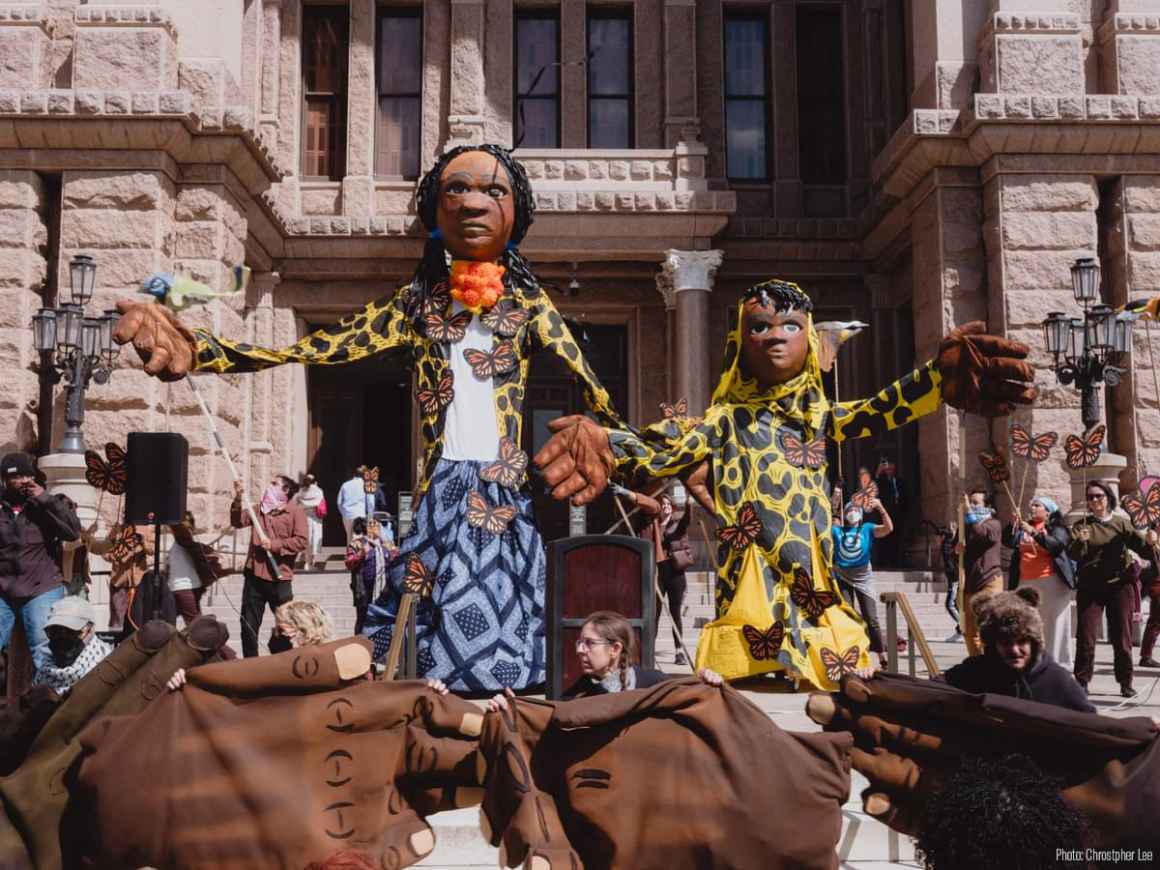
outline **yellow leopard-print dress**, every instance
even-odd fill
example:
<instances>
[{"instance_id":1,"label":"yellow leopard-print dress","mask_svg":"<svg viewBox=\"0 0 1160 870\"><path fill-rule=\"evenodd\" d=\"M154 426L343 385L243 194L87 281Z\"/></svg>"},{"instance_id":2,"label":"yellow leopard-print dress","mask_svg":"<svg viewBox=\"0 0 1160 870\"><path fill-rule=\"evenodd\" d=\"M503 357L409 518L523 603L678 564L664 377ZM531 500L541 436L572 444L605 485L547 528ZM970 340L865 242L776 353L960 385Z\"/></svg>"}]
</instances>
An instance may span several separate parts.
<instances>
[{"instance_id":1,"label":"yellow leopard-print dress","mask_svg":"<svg viewBox=\"0 0 1160 870\"><path fill-rule=\"evenodd\" d=\"M833 691L843 671L869 664L868 641L863 621L841 595L832 575L831 504L828 496L824 440L875 436L933 412L941 404L940 375L930 362L870 398L833 404L824 397L812 317L808 327L810 351L803 372L788 382L765 389L743 375L740 360L743 306L739 306L737 323L727 339L723 374L702 420L666 420L636 433L622 429L608 430L618 470L634 486L650 479L683 473L709 458L719 530L716 620L703 628L696 656L698 668L709 667L729 680L779 670L804 678L820 689Z\"/></svg>"}]
</instances>

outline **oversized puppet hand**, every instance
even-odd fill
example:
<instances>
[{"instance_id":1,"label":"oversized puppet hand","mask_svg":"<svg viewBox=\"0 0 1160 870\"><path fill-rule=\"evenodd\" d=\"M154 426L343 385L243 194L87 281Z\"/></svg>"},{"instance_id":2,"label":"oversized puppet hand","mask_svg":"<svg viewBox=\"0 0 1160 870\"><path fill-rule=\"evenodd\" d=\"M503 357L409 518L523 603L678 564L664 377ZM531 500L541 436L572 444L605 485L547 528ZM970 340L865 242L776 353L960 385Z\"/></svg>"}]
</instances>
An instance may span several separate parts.
<instances>
[{"instance_id":1,"label":"oversized puppet hand","mask_svg":"<svg viewBox=\"0 0 1160 870\"><path fill-rule=\"evenodd\" d=\"M1001 696L968 694L942 683L893 675L880 675L870 680L845 676L840 693L811 695L806 712L827 730L853 733L852 765L871 782L862 795L866 812L898 831L914 836L923 836L923 818L952 776L973 762L1028 757L1046 774L1061 783L1059 795L1067 805L1084 814L1090 827L1088 845L1104 848L1129 846L1160 849L1160 832L1149 820L1155 812L1152 796L1160 786L1160 735L1153 720L1144 717L1114 718ZM972 835L996 835L982 819L976 819Z\"/></svg>"},{"instance_id":2,"label":"oversized puppet hand","mask_svg":"<svg viewBox=\"0 0 1160 870\"><path fill-rule=\"evenodd\" d=\"M402 868L418 862L434 848L434 836L423 817L438 810L478 803L483 795L476 785L475 753L483 716L474 704L435 691L422 682L373 682L363 678L371 662L370 642L360 638L189 670L185 687L164 697L133 719L94 724L83 736L86 752L78 773L76 825L67 832L78 845L78 861L91 861L94 866L154 866L173 869L299 867L333 858L338 853L362 853L374 867ZM151 799L143 803L139 786L147 783Z\"/></svg>"},{"instance_id":3,"label":"oversized puppet hand","mask_svg":"<svg viewBox=\"0 0 1160 870\"><path fill-rule=\"evenodd\" d=\"M1037 391L1033 384L1035 372L1025 360L1029 352L1028 345L984 333L987 326L981 321L972 321L951 331L940 343L935 364L942 377L942 397L949 406L990 417L1009 415L1018 404L1029 404L1034 401Z\"/></svg>"},{"instance_id":4,"label":"oversized puppet hand","mask_svg":"<svg viewBox=\"0 0 1160 870\"><path fill-rule=\"evenodd\" d=\"M119 300L116 307L120 315L113 336L115 341L122 345L131 342L144 364L144 371L165 381L178 380L186 376L193 367L196 357L196 337L166 306L157 303Z\"/></svg>"},{"instance_id":5,"label":"oversized puppet hand","mask_svg":"<svg viewBox=\"0 0 1160 870\"><path fill-rule=\"evenodd\" d=\"M688 474L683 476L683 480L693 498L707 511L712 514L716 511L711 488L709 461L705 460L693 468Z\"/></svg>"},{"instance_id":6,"label":"oversized puppet hand","mask_svg":"<svg viewBox=\"0 0 1160 870\"><path fill-rule=\"evenodd\" d=\"M584 415L572 415L553 420L547 425L554 434L532 460L542 471L545 481L552 489L552 496L560 501L571 497L572 504L579 506L591 502L604 491L614 467L614 460L606 430Z\"/></svg>"}]
</instances>

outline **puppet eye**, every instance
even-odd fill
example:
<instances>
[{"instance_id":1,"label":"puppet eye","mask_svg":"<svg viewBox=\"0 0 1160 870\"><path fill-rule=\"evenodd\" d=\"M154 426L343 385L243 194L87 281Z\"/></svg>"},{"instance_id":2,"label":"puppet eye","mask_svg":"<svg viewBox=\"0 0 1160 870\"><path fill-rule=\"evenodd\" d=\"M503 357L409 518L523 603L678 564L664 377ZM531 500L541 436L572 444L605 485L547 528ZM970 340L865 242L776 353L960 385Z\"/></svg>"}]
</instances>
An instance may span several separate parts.
<instances>
[{"instance_id":1,"label":"puppet eye","mask_svg":"<svg viewBox=\"0 0 1160 870\"><path fill-rule=\"evenodd\" d=\"M493 185L488 188L487 194L495 198L501 198L507 195L508 191L504 187L497 185Z\"/></svg>"},{"instance_id":2,"label":"puppet eye","mask_svg":"<svg viewBox=\"0 0 1160 870\"><path fill-rule=\"evenodd\" d=\"M793 335L802 331L802 328L800 324L792 322L787 322L783 324L783 331L787 334Z\"/></svg>"},{"instance_id":3,"label":"puppet eye","mask_svg":"<svg viewBox=\"0 0 1160 870\"><path fill-rule=\"evenodd\" d=\"M749 329L749 335L763 335L770 331L771 327L769 323L759 322L751 325Z\"/></svg>"},{"instance_id":4,"label":"puppet eye","mask_svg":"<svg viewBox=\"0 0 1160 870\"><path fill-rule=\"evenodd\" d=\"M452 194L462 194L468 191L468 187L463 181L451 181L445 188L445 193Z\"/></svg>"}]
</instances>

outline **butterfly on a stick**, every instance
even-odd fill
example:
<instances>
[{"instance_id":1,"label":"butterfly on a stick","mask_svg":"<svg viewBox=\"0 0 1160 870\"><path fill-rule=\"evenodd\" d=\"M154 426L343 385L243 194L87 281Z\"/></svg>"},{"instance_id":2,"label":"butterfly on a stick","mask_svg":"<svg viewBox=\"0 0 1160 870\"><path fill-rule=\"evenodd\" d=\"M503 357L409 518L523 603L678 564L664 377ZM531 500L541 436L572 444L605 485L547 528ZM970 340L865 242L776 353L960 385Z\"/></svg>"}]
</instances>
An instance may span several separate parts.
<instances>
[{"instance_id":1,"label":"butterfly on a stick","mask_svg":"<svg viewBox=\"0 0 1160 870\"><path fill-rule=\"evenodd\" d=\"M742 633L748 645L750 656L756 661L765 661L775 659L782 645L785 634L784 624L780 621L775 621L769 628L763 631L747 624L742 626Z\"/></svg>"},{"instance_id":2,"label":"butterfly on a stick","mask_svg":"<svg viewBox=\"0 0 1160 870\"><path fill-rule=\"evenodd\" d=\"M131 560L144 552L144 544L142 535L138 533L134 525L123 525L115 532L114 543L110 553L111 561L115 563L123 563Z\"/></svg>"},{"instance_id":3,"label":"butterfly on a stick","mask_svg":"<svg viewBox=\"0 0 1160 870\"><path fill-rule=\"evenodd\" d=\"M872 502L878 498L879 494L878 485L872 481L854 493L851 498L851 503L855 506L865 511L869 509Z\"/></svg>"},{"instance_id":4,"label":"butterfly on a stick","mask_svg":"<svg viewBox=\"0 0 1160 870\"><path fill-rule=\"evenodd\" d=\"M96 489L107 492L112 495L124 495L127 485L127 475L126 452L115 443L109 442L105 445L108 462L96 451L86 449L85 456L86 469L85 474L87 482Z\"/></svg>"},{"instance_id":5,"label":"butterfly on a stick","mask_svg":"<svg viewBox=\"0 0 1160 870\"><path fill-rule=\"evenodd\" d=\"M527 453L523 451L509 438L505 437L500 438L498 459L482 468L479 473L482 480L493 482L510 489L517 488L527 468L529 460Z\"/></svg>"},{"instance_id":6,"label":"butterfly on a stick","mask_svg":"<svg viewBox=\"0 0 1160 870\"><path fill-rule=\"evenodd\" d=\"M781 429L777 436L779 444L788 462L796 468L808 467L812 469L819 469L826 462L826 443L824 437L817 438L807 443L803 442L798 436L787 430Z\"/></svg>"},{"instance_id":7,"label":"butterfly on a stick","mask_svg":"<svg viewBox=\"0 0 1160 870\"><path fill-rule=\"evenodd\" d=\"M406 592L417 594L422 598L430 598L434 584L434 574L429 570L418 555L410 554L406 560L403 582L404 588Z\"/></svg>"},{"instance_id":8,"label":"butterfly on a stick","mask_svg":"<svg viewBox=\"0 0 1160 870\"><path fill-rule=\"evenodd\" d=\"M735 550L743 550L758 539L763 529L763 524L752 501L743 503L737 515L737 523L717 529L716 534L717 538Z\"/></svg>"},{"instance_id":9,"label":"butterfly on a stick","mask_svg":"<svg viewBox=\"0 0 1160 870\"><path fill-rule=\"evenodd\" d=\"M453 381L454 377L453 373L449 368L441 377L436 387L432 389L422 389L418 391L417 398L424 416L432 416L436 415L451 403L454 397Z\"/></svg>"},{"instance_id":10,"label":"butterfly on a stick","mask_svg":"<svg viewBox=\"0 0 1160 870\"><path fill-rule=\"evenodd\" d=\"M468 493L467 500L467 520L470 526L483 529L493 535L501 535L506 531L511 520L515 518L517 511L515 507L509 506L491 506L479 492L473 490Z\"/></svg>"},{"instance_id":11,"label":"butterfly on a stick","mask_svg":"<svg viewBox=\"0 0 1160 870\"><path fill-rule=\"evenodd\" d=\"M1160 486L1153 485L1144 490L1142 486L1139 492L1132 493L1122 496L1121 503L1124 509L1129 515L1135 527L1140 530L1154 528L1160 521Z\"/></svg>"},{"instance_id":12,"label":"butterfly on a stick","mask_svg":"<svg viewBox=\"0 0 1160 870\"><path fill-rule=\"evenodd\" d=\"M1000 451L978 451L978 460L987 472L990 480L996 483L1000 483L1010 480L1011 474L1006 458Z\"/></svg>"},{"instance_id":13,"label":"butterfly on a stick","mask_svg":"<svg viewBox=\"0 0 1160 870\"><path fill-rule=\"evenodd\" d=\"M812 578L805 569L798 567L794 569L794 577L791 587L791 597L794 603L805 612L811 620L815 620L828 608L838 603L838 596L833 592L815 588Z\"/></svg>"},{"instance_id":14,"label":"butterfly on a stick","mask_svg":"<svg viewBox=\"0 0 1160 870\"><path fill-rule=\"evenodd\" d=\"M511 301L498 303L480 317L482 324L496 333L505 337L515 337L519 327L529 318L528 310L520 307Z\"/></svg>"},{"instance_id":15,"label":"butterfly on a stick","mask_svg":"<svg viewBox=\"0 0 1160 870\"><path fill-rule=\"evenodd\" d=\"M839 682L842 676L856 671L861 649L855 645L848 648L839 655L832 649L822 646L820 653L822 663L825 668L827 678L834 682Z\"/></svg>"},{"instance_id":16,"label":"butterfly on a stick","mask_svg":"<svg viewBox=\"0 0 1160 870\"><path fill-rule=\"evenodd\" d=\"M446 318L437 313L429 313L424 316L424 325L427 337L432 341L439 342L454 343L460 341L464 338L472 317L472 313L466 310Z\"/></svg>"},{"instance_id":17,"label":"butterfly on a stick","mask_svg":"<svg viewBox=\"0 0 1160 870\"><path fill-rule=\"evenodd\" d=\"M476 377L483 379L507 373L515 368L518 362L513 343L510 339L505 339L494 346L494 350L490 352L476 349L464 349L463 355Z\"/></svg>"},{"instance_id":18,"label":"butterfly on a stick","mask_svg":"<svg viewBox=\"0 0 1160 870\"><path fill-rule=\"evenodd\" d=\"M1023 426L1016 424L1011 427L1010 434L1011 449L1014 454L1024 459L1038 463L1045 461L1048 457L1051 449L1058 441L1058 433L1051 431L1033 436Z\"/></svg>"},{"instance_id":19,"label":"butterfly on a stick","mask_svg":"<svg viewBox=\"0 0 1160 870\"><path fill-rule=\"evenodd\" d=\"M686 398L682 397L674 403L662 402L659 403L663 419L670 419L688 416L688 402Z\"/></svg>"},{"instance_id":20,"label":"butterfly on a stick","mask_svg":"<svg viewBox=\"0 0 1160 870\"><path fill-rule=\"evenodd\" d=\"M1086 433L1082 437L1068 434L1064 441L1067 466L1073 470L1086 468L1094 465L1100 456L1102 444L1106 430L1106 424L1099 424Z\"/></svg>"},{"instance_id":21,"label":"butterfly on a stick","mask_svg":"<svg viewBox=\"0 0 1160 870\"><path fill-rule=\"evenodd\" d=\"M378 490L380 473L378 466L365 469L363 473L364 491L367 494L375 494Z\"/></svg>"}]
</instances>

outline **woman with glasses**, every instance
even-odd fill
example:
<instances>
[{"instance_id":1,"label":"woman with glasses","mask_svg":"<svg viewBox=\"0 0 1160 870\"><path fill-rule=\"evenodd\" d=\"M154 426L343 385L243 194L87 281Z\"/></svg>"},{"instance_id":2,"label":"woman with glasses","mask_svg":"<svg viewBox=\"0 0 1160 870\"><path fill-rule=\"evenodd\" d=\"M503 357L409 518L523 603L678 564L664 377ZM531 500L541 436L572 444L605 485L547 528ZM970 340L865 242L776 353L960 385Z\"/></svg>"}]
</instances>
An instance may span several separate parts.
<instances>
[{"instance_id":1,"label":"woman with glasses","mask_svg":"<svg viewBox=\"0 0 1160 870\"><path fill-rule=\"evenodd\" d=\"M1132 686L1133 671L1131 627L1135 590L1126 573L1126 550L1131 550L1147 560L1151 555L1151 547L1157 543L1157 533L1150 529L1143 540L1126 516L1113 513L1117 501L1109 487L1100 481L1090 481L1085 488L1087 513L1072 525L1069 554L1076 563L1078 627L1074 672L1076 678L1086 691L1093 674L1095 643L1104 608L1108 611L1110 641L1114 651L1114 672L1123 697L1134 697L1136 693Z\"/></svg>"}]
</instances>

